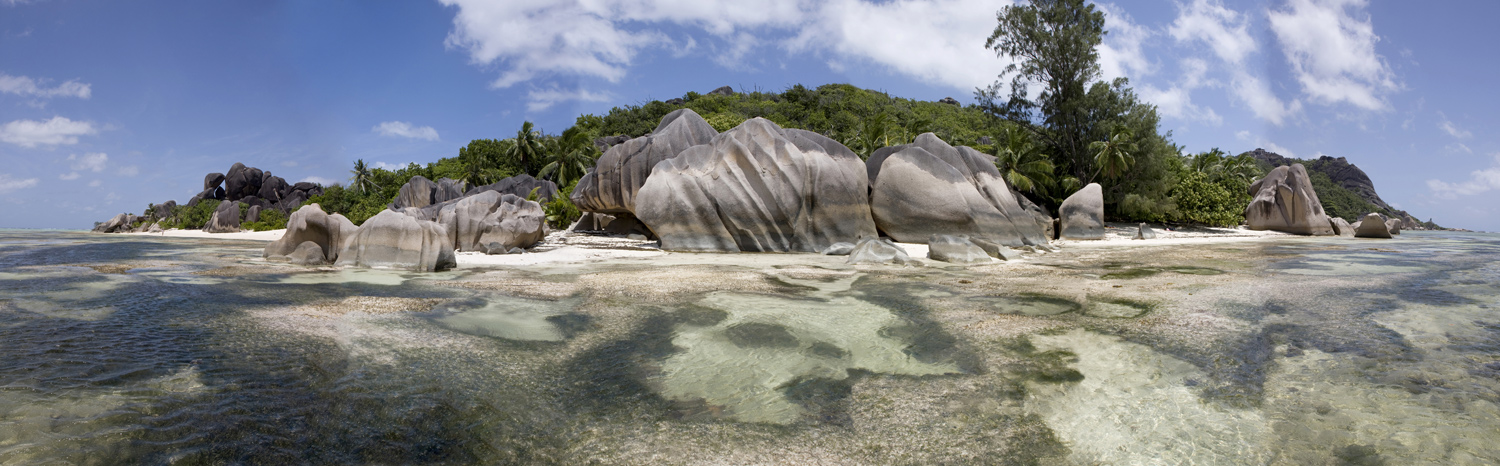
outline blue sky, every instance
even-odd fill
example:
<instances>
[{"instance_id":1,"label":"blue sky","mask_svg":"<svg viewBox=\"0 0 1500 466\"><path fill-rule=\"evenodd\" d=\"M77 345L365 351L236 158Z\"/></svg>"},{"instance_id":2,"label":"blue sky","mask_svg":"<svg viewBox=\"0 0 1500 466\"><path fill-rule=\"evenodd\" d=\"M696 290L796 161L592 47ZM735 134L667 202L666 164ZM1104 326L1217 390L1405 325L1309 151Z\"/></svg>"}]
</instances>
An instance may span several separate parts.
<instances>
[{"instance_id":1,"label":"blue sky","mask_svg":"<svg viewBox=\"0 0 1500 466\"><path fill-rule=\"evenodd\" d=\"M729 85L744 90L844 82L909 98L972 101L972 89L989 84L1007 62L982 48L1003 1L713 0L477 1L366 2L0 0L0 227L9 228L88 228L95 221L169 199L184 201L199 190L203 174L223 171L238 161L293 180L342 181L353 159L393 165L451 157L470 139L510 137L528 119L552 134L568 127L578 115ZM1386 202L1449 226L1500 232L1500 143L1489 130L1498 124L1493 77L1500 75L1489 18L1500 17L1500 1L1372 2L1357 0L1183 1L1101 2L1111 30L1100 53L1106 77L1123 76L1163 113L1163 128L1191 152L1218 146L1234 154L1259 147L1299 158L1342 155L1368 172Z\"/></svg>"}]
</instances>

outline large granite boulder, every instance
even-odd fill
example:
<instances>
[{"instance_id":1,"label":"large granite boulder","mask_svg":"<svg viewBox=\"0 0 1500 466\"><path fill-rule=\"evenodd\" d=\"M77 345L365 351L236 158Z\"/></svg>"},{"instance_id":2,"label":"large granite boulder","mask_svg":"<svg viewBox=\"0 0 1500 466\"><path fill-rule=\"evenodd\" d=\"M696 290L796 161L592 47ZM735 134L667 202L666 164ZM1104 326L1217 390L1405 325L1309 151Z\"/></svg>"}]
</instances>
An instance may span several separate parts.
<instances>
[{"instance_id":1,"label":"large granite boulder","mask_svg":"<svg viewBox=\"0 0 1500 466\"><path fill-rule=\"evenodd\" d=\"M1296 234L1325 236L1334 234L1328 217L1325 213L1304 167L1300 163L1275 168L1249 186L1249 194L1254 198L1245 210L1247 226L1253 230L1273 230Z\"/></svg>"},{"instance_id":2,"label":"large granite boulder","mask_svg":"<svg viewBox=\"0 0 1500 466\"><path fill-rule=\"evenodd\" d=\"M168 200L168 201L158 204L153 205L151 210L153 218L158 220L170 218L174 215L177 205L175 200Z\"/></svg>"},{"instance_id":3,"label":"large granite boulder","mask_svg":"<svg viewBox=\"0 0 1500 466\"><path fill-rule=\"evenodd\" d=\"M638 193L653 173L653 168L661 162L676 157L690 147L712 143L718 132L691 109L680 109L667 114L650 135L632 139L610 147L598 160L595 167L579 180L571 196L572 201L581 211L608 213L635 213Z\"/></svg>"},{"instance_id":4,"label":"large granite boulder","mask_svg":"<svg viewBox=\"0 0 1500 466\"><path fill-rule=\"evenodd\" d=\"M852 242L877 235L866 196L869 191L860 157L837 142L816 133L794 129L784 129L765 119L755 118L713 138L712 143L696 146L658 164L633 199L620 205L632 204L637 217L659 237L663 250L710 252L820 252L837 242Z\"/></svg>"},{"instance_id":5,"label":"large granite boulder","mask_svg":"<svg viewBox=\"0 0 1500 466\"><path fill-rule=\"evenodd\" d=\"M248 209L245 216L244 223L254 223L259 221L260 214L263 209L262 206L256 205L251 205Z\"/></svg>"},{"instance_id":6,"label":"large granite boulder","mask_svg":"<svg viewBox=\"0 0 1500 466\"><path fill-rule=\"evenodd\" d=\"M1103 208L1102 187L1096 183L1091 183L1069 196L1059 207L1060 230L1058 238L1077 240L1099 240L1105 237L1104 213Z\"/></svg>"},{"instance_id":7,"label":"large granite boulder","mask_svg":"<svg viewBox=\"0 0 1500 466\"><path fill-rule=\"evenodd\" d=\"M301 207L303 203L310 199L309 191L292 190L282 199L273 206L275 208L284 212L289 212ZM321 195L321 189L317 192Z\"/></svg>"},{"instance_id":8,"label":"large granite boulder","mask_svg":"<svg viewBox=\"0 0 1500 466\"><path fill-rule=\"evenodd\" d=\"M274 176L269 172L264 172L260 188L255 195L260 198L272 203L279 202L290 189L290 185L282 178L278 176Z\"/></svg>"},{"instance_id":9,"label":"large granite boulder","mask_svg":"<svg viewBox=\"0 0 1500 466\"><path fill-rule=\"evenodd\" d=\"M994 158L967 147L953 147L930 133L919 135L912 144L883 148L872 154L865 167L871 184L870 205L875 223L880 230L897 241L919 243L927 241L934 234L961 235L987 239L1006 246L1045 244L1044 227L1033 214L1022 207L995 166Z\"/></svg>"},{"instance_id":10,"label":"large granite boulder","mask_svg":"<svg viewBox=\"0 0 1500 466\"><path fill-rule=\"evenodd\" d=\"M1354 228L1347 221L1342 218L1336 217L1330 217L1330 225L1336 235L1346 237L1352 237L1355 235Z\"/></svg>"},{"instance_id":11,"label":"large granite boulder","mask_svg":"<svg viewBox=\"0 0 1500 466\"><path fill-rule=\"evenodd\" d=\"M1389 230L1392 235L1399 235L1401 232L1402 224L1402 220L1398 218L1390 218L1386 220L1386 224Z\"/></svg>"},{"instance_id":12,"label":"large granite boulder","mask_svg":"<svg viewBox=\"0 0 1500 466\"><path fill-rule=\"evenodd\" d=\"M846 264L884 264L907 265L917 265L921 263L911 259L905 249L886 238L867 237L860 240L849 253Z\"/></svg>"},{"instance_id":13,"label":"large granite boulder","mask_svg":"<svg viewBox=\"0 0 1500 466\"><path fill-rule=\"evenodd\" d=\"M939 234L930 237L927 243L929 247L928 258L939 261L961 264L989 263L992 259L990 254L964 236L943 235Z\"/></svg>"},{"instance_id":14,"label":"large granite boulder","mask_svg":"<svg viewBox=\"0 0 1500 466\"><path fill-rule=\"evenodd\" d=\"M418 175L411 178L401 187L397 196L390 206L390 210L400 210L408 207L419 208L425 207L433 204L434 192L437 188L437 184L422 176Z\"/></svg>"},{"instance_id":15,"label":"large granite boulder","mask_svg":"<svg viewBox=\"0 0 1500 466\"><path fill-rule=\"evenodd\" d=\"M1012 195L1017 201L1021 208L1031 214L1034 221L1043 232L1043 238L1048 240L1056 238L1055 225L1055 220L1047 209L1043 206L1034 203L1026 197L1017 192L1012 191Z\"/></svg>"},{"instance_id":16,"label":"large granite boulder","mask_svg":"<svg viewBox=\"0 0 1500 466\"><path fill-rule=\"evenodd\" d=\"M444 227L438 223L422 220L391 210L385 210L365 221L352 236L336 261L336 265L343 266L393 268L417 271L432 271L448 269L457 266L453 246Z\"/></svg>"},{"instance_id":17,"label":"large granite boulder","mask_svg":"<svg viewBox=\"0 0 1500 466\"><path fill-rule=\"evenodd\" d=\"M203 226L202 231L209 233L230 233L240 231L241 217L241 203L233 201L224 201L218 205L209 221Z\"/></svg>"},{"instance_id":18,"label":"large granite boulder","mask_svg":"<svg viewBox=\"0 0 1500 466\"><path fill-rule=\"evenodd\" d=\"M539 204L512 194L504 194L494 191L486 191L462 198L442 208L436 221L444 226L453 244L458 250L486 252L503 246L502 253L514 248L530 248L545 236L545 213ZM496 248L490 247L490 243L498 243Z\"/></svg>"},{"instance_id":19,"label":"large granite boulder","mask_svg":"<svg viewBox=\"0 0 1500 466\"><path fill-rule=\"evenodd\" d=\"M205 176L202 190L207 190L220 187L220 185L225 181L225 175L220 173L210 173Z\"/></svg>"},{"instance_id":20,"label":"large granite boulder","mask_svg":"<svg viewBox=\"0 0 1500 466\"><path fill-rule=\"evenodd\" d=\"M1358 222L1353 225L1354 232L1354 236L1364 238L1384 238L1388 239L1393 237L1384 217L1375 213L1370 213L1365 216Z\"/></svg>"},{"instance_id":21,"label":"large granite boulder","mask_svg":"<svg viewBox=\"0 0 1500 466\"><path fill-rule=\"evenodd\" d=\"M491 184L474 187L467 190L463 195L467 196L487 191L493 191L502 194L511 194L523 198L529 198L530 194L535 192L537 202L549 202L558 195L559 190L554 182L547 180L541 180L525 174L505 178Z\"/></svg>"},{"instance_id":22,"label":"large granite boulder","mask_svg":"<svg viewBox=\"0 0 1500 466\"><path fill-rule=\"evenodd\" d=\"M281 238L268 244L262 253L267 260L287 260L304 243L310 242L318 245L322 252L323 262L332 263L337 260L341 252L358 229L351 221L339 214L326 214L319 205L314 203L300 208L288 218L286 231Z\"/></svg>"},{"instance_id":23,"label":"large granite boulder","mask_svg":"<svg viewBox=\"0 0 1500 466\"><path fill-rule=\"evenodd\" d=\"M324 251L318 243L311 241L303 241L291 254L284 256L291 264L306 266L317 266L329 264Z\"/></svg>"},{"instance_id":24,"label":"large granite boulder","mask_svg":"<svg viewBox=\"0 0 1500 466\"><path fill-rule=\"evenodd\" d=\"M463 181L446 178L441 178L436 182L437 186L433 193L433 203L441 203L456 199L462 198L467 187L467 183Z\"/></svg>"},{"instance_id":25,"label":"large granite boulder","mask_svg":"<svg viewBox=\"0 0 1500 466\"><path fill-rule=\"evenodd\" d=\"M113 233L120 232L129 228L133 222L134 214L121 213L104 222L96 225L92 231L99 233Z\"/></svg>"},{"instance_id":26,"label":"large granite boulder","mask_svg":"<svg viewBox=\"0 0 1500 466\"><path fill-rule=\"evenodd\" d=\"M256 195L260 189L260 184L264 177L264 172L258 168L248 167L240 163L235 163L225 175L225 198L235 202L247 196Z\"/></svg>"}]
</instances>

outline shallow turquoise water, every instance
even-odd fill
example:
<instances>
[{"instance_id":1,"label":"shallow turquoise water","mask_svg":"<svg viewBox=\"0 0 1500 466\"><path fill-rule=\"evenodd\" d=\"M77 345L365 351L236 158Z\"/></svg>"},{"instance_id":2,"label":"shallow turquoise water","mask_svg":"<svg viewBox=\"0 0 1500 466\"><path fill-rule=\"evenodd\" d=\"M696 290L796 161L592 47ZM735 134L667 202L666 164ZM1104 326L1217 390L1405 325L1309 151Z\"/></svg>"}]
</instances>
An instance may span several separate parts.
<instances>
[{"instance_id":1,"label":"shallow turquoise water","mask_svg":"<svg viewBox=\"0 0 1500 466\"><path fill-rule=\"evenodd\" d=\"M1066 252L993 268L847 268L810 255L808 267L765 266L727 256L722 266L671 266L665 272L645 261L532 276L523 269L465 270L432 275L373 270L312 271L259 261L261 243L0 230L0 464L247 463L796 464L1495 464L1500 451L1500 235L1408 232L1397 240L1298 239L1282 242L1116 251L1107 259ZM483 286L495 275L522 285Z\"/></svg>"}]
</instances>

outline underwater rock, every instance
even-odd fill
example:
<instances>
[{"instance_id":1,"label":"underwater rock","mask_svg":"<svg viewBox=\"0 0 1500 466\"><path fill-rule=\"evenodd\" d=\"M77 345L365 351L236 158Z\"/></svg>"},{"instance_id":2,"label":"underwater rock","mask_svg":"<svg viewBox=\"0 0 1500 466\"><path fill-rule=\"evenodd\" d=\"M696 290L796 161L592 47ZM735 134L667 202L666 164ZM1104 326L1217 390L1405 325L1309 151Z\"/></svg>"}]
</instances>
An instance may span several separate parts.
<instances>
[{"instance_id":1,"label":"underwater rock","mask_svg":"<svg viewBox=\"0 0 1500 466\"><path fill-rule=\"evenodd\" d=\"M855 247L855 244L847 242L838 242L831 245L820 253L824 255L833 255L846 256L850 254Z\"/></svg>"},{"instance_id":2,"label":"underwater rock","mask_svg":"<svg viewBox=\"0 0 1500 466\"><path fill-rule=\"evenodd\" d=\"M940 235L935 234L928 239L929 251L927 258L950 263L967 264L987 263L991 261L991 256L985 250L971 242L968 237L948 235Z\"/></svg>"},{"instance_id":3,"label":"underwater rock","mask_svg":"<svg viewBox=\"0 0 1500 466\"><path fill-rule=\"evenodd\" d=\"M425 221L391 210L385 210L365 221L348 241L347 246L340 252L336 265L345 266L396 268L417 271L433 271L449 269L456 266L454 248L445 228L438 223Z\"/></svg>"},{"instance_id":4,"label":"underwater rock","mask_svg":"<svg viewBox=\"0 0 1500 466\"><path fill-rule=\"evenodd\" d=\"M864 167L856 154L828 137L802 130L782 128L764 118L754 118L713 138L712 143L693 147L657 165L635 197L635 215L659 237L663 250L705 252L820 252L836 242L850 242L877 235L866 195L868 191Z\"/></svg>"},{"instance_id":5,"label":"underwater rock","mask_svg":"<svg viewBox=\"0 0 1500 466\"><path fill-rule=\"evenodd\" d=\"M983 238L1007 246L1017 246L1045 243L1045 225L1035 216L1022 207L994 164L994 158L965 146L953 147L931 133L923 133L911 144L883 148L876 151L865 164L870 186L870 208L878 229L897 241L921 243L936 234Z\"/></svg>"},{"instance_id":6,"label":"underwater rock","mask_svg":"<svg viewBox=\"0 0 1500 466\"><path fill-rule=\"evenodd\" d=\"M287 222L287 229L281 238L268 244L264 250L263 257L269 260L293 260L289 257L307 242L312 242L320 247L324 263L332 263L336 261L349 240L358 229L351 221L339 214L326 214L319 204L313 203L302 207L291 215Z\"/></svg>"},{"instance_id":7,"label":"underwater rock","mask_svg":"<svg viewBox=\"0 0 1500 466\"><path fill-rule=\"evenodd\" d=\"M917 265L921 263L912 260L904 249L888 239L869 237L860 240L850 253L846 264L880 264Z\"/></svg>"},{"instance_id":8,"label":"underwater rock","mask_svg":"<svg viewBox=\"0 0 1500 466\"><path fill-rule=\"evenodd\" d=\"M1346 237L1354 237L1354 227L1342 218L1334 217L1330 217L1330 225L1336 235Z\"/></svg>"},{"instance_id":9,"label":"underwater rock","mask_svg":"<svg viewBox=\"0 0 1500 466\"><path fill-rule=\"evenodd\" d=\"M1247 226L1252 230L1271 230L1304 235L1328 236L1334 233L1305 168L1300 163L1275 168L1262 178L1251 184L1248 191L1254 198L1245 210Z\"/></svg>"},{"instance_id":10,"label":"underwater rock","mask_svg":"<svg viewBox=\"0 0 1500 466\"><path fill-rule=\"evenodd\" d=\"M1087 240L1096 240L1103 239L1105 235L1102 192L1102 187L1096 183L1091 183L1068 197L1059 207L1059 216L1061 225L1059 234L1060 239Z\"/></svg>"},{"instance_id":11,"label":"underwater rock","mask_svg":"<svg viewBox=\"0 0 1500 466\"><path fill-rule=\"evenodd\" d=\"M1157 234L1145 223L1140 223L1138 231L1134 239L1138 240L1155 239Z\"/></svg>"},{"instance_id":12,"label":"underwater rock","mask_svg":"<svg viewBox=\"0 0 1500 466\"><path fill-rule=\"evenodd\" d=\"M436 220L445 227L450 240L458 250L490 252L489 243L497 243L502 246L498 253L504 253L513 248L529 248L544 238L545 213L539 204L511 194L504 194L494 191L486 191L463 198L442 208Z\"/></svg>"},{"instance_id":13,"label":"underwater rock","mask_svg":"<svg viewBox=\"0 0 1500 466\"><path fill-rule=\"evenodd\" d=\"M1386 221L1380 214L1374 213L1369 213L1353 226L1354 232L1354 236L1364 238L1392 238L1390 230L1386 223Z\"/></svg>"},{"instance_id":14,"label":"underwater rock","mask_svg":"<svg viewBox=\"0 0 1500 466\"><path fill-rule=\"evenodd\" d=\"M203 231L209 233L228 233L240 231L240 222L241 218L240 203L236 201L225 201L220 203L213 213L211 218L203 227Z\"/></svg>"},{"instance_id":15,"label":"underwater rock","mask_svg":"<svg viewBox=\"0 0 1500 466\"><path fill-rule=\"evenodd\" d=\"M581 211L607 213L636 213L638 194L660 162L674 158L688 148L709 143L719 134L701 116L689 109L679 109L666 115L649 135L636 138L612 146L599 158L595 166L579 180L571 196L572 201Z\"/></svg>"}]
</instances>

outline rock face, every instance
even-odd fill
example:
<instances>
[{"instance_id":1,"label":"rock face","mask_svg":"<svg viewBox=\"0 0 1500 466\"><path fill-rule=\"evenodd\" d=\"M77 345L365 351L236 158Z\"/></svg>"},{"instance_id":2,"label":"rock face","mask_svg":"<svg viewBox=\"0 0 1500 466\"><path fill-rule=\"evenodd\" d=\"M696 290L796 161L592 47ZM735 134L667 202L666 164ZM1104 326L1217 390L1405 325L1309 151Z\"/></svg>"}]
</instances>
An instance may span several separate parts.
<instances>
[{"instance_id":1,"label":"rock face","mask_svg":"<svg viewBox=\"0 0 1500 466\"><path fill-rule=\"evenodd\" d=\"M419 175L413 177L401 187L390 208L394 210L400 210L407 207L420 208L433 204L434 192L437 188L437 184Z\"/></svg>"},{"instance_id":2,"label":"rock face","mask_svg":"<svg viewBox=\"0 0 1500 466\"><path fill-rule=\"evenodd\" d=\"M1388 239L1393 237L1387 224L1383 216L1371 212L1353 225L1354 232L1354 236L1364 238L1384 238Z\"/></svg>"},{"instance_id":3,"label":"rock face","mask_svg":"<svg viewBox=\"0 0 1500 466\"><path fill-rule=\"evenodd\" d=\"M1096 240L1103 239L1105 235L1102 191L1102 187L1096 183L1091 183L1069 196L1059 207L1060 230L1058 238L1078 240Z\"/></svg>"},{"instance_id":4,"label":"rock face","mask_svg":"<svg viewBox=\"0 0 1500 466\"><path fill-rule=\"evenodd\" d=\"M259 221L260 212L263 210L261 206L257 205L252 205L246 212L244 223L254 223Z\"/></svg>"},{"instance_id":5,"label":"rock face","mask_svg":"<svg viewBox=\"0 0 1500 466\"><path fill-rule=\"evenodd\" d=\"M165 219L172 216L177 205L175 200L169 200L160 204L155 204L152 208L152 214L154 219Z\"/></svg>"},{"instance_id":6,"label":"rock face","mask_svg":"<svg viewBox=\"0 0 1500 466\"><path fill-rule=\"evenodd\" d=\"M240 207L241 203L230 201L220 202L211 218L203 227L203 232L214 233L228 233L240 231L241 213Z\"/></svg>"},{"instance_id":7,"label":"rock face","mask_svg":"<svg viewBox=\"0 0 1500 466\"><path fill-rule=\"evenodd\" d=\"M1331 226L1304 167L1300 164L1274 168L1266 176L1249 185L1249 194L1254 197L1244 212L1248 227L1253 230L1272 230L1304 235L1334 235Z\"/></svg>"},{"instance_id":8,"label":"rock face","mask_svg":"<svg viewBox=\"0 0 1500 466\"><path fill-rule=\"evenodd\" d=\"M1386 224L1389 231L1392 235L1398 235L1401 233L1402 219L1392 218L1386 220Z\"/></svg>"},{"instance_id":9,"label":"rock face","mask_svg":"<svg viewBox=\"0 0 1500 466\"><path fill-rule=\"evenodd\" d=\"M307 182L289 183L284 179L265 171L236 162L226 174L212 173L205 175L202 190L187 201L185 206L194 207L204 200L211 199L234 203L238 202L260 210L275 209L288 214L313 196L322 194L322 186ZM168 220L174 215L175 201L169 201L154 206L146 215L156 220ZM242 218L236 222L250 222L256 220L258 216ZM216 228L220 230L227 228L227 216Z\"/></svg>"},{"instance_id":10,"label":"rock face","mask_svg":"<svg viewBox=\"0 0 1500 466\"><path fill-rule=\"evenodd\" d=\"M1355 235L1354 228L1346 221L1343 218L1333 217L1330 220L1330 225L1336 235L1346 237L1352 237Z\"/></svg>"},{"instance_id":11,"label":"rock face","mask_svg":"<svg viewBox=\"0 0 1500 466\"><path fill-rule=\"evenodd\" d=\"M612 146L599 159L595 167L579 180L571 196L572 201L581 211L614 214L620 213L635 214L637 193L644 186L654 167L662 161L676 157L688 148L712 142L718 132L691 109L680 109L667 114L651 134Z\"/></svg>"},{"instance_id":12,"label":"rock face","mask_svg":"<svg viewBox=\"0 0 1500 466\"><path fill-rule=\"evenodd\" d=\"M445 228L435 222L425 221L391 210L385 210L365 221L348 241L347 246L340 253L335 265L344 266L394 268L416 271L432 271L449 269L456 266L454 250Z\"/></svg>"},{"instance_id":13,"label":"rock face","mask_svg":"<svg viewBox=\"0 0 1500 466\"><path fill-rule=\"evenodd\" d=\"M902 265L917 264L908 255L904 249L887 239L881 238L869 237L860 240L850 253L846 264L891 264Z\"/></svg>"},{"instance_id":14,"label":"rock face","mask_svg":"<svg viewBox=\"0 0 1500 466\"><path fill-rule=\"evenodd\" d=\"M225 175L220 173L210 173L205 176L203 187L203 190L207 190L217 188L222 184L225 179Z\"/></svg>"},{"instance_id":15,"label":"rock face","mask_svg":"<svg viewBox=\"0 0 1500 466\"><path fill-rule=\"evenodd\" d=\"M471 195L486 191L493 191L503 194L511 194L525 199L535 190L538 202L548 202L558 195L558 188L554 182L546 180L540 180L525 174L512 177L502 179L494 183L468 189L462 196Z\"/></svg>"},{"instance_id":16,"label":"rock face","mask_svg":"<svg viewBox=\"0 0 1500 466\"><path fill-rule=\"evenodd\" d=\"M723 252L820 252L837 242L852 242L877 235L866 196L868 187L860 157L837 142L809 131L781 128L768 120L755 118L713 138L712 144L696 146L658 164L633 200L635 215L660 238L662 249L676 251Z\"/></svg>"},{"instance_id":17,"label":"rock face","mask_svg":"<svg viewBox=\"0 0 1500 466\"><path fill-rule=\"evenodd\" d=\"M436 221L443 225L453 244L459 250L492 253L504 253L513 248L530 248L544 237L545 213L539 204L511 194L503 194L493 191L485 191L459 200L442 209ZM491 247L491 243L497 243L499 247Z\"/></svg>"},{"instance_id":18,"label":"rock face","mask_svg":"<svg viewBox=\"0 0 1500 466\"><path fill-rule=\"evenodd\" d=\"M1023 209L994 165L994 158L967 147L953 147L929 132L917 137L913 144L883 148L874 152L865 165L871 185L870 205L877 228L897 241L918 243L927 241L934 234L961 235L987 239L1006 246L1045 244L1044 227L1035 216Z\"/></svg>"},{"instance_id":19,"label":"rock face","mask_svg":"<svg viewBox=\"0 0 1500 466\"><path fill-rule=\"evenodd\" d=\"M991 263L991 255L979 246L973 243L966 237L947 235L932 235L928 241L929 249L928 258L939 261L962 264Z\"/></svg>"},{"instance_id":20,"label":"rock face","mask_svg":"<svg viewBox=\"0 0 1500 466\"><path fill-rule=\"evenodd\" d=\"M295 265L312 266L326 265L328 261L321 246L313 241L305 241L300 244L290 255L286 256L289 261Z\"/></svg>"},{"instance_id":21,"label":"rock face","mask_svg":"<svg viewBox=\"0 0 1500 466\"><path fill-rule=\"evenodd\" d=\"M288 219L286 231L281 238L268 244L264 250L263 257L269 260L289 260L289 256L305 243L311 242L319 246L324 263L333 263L338 259L341 252L358 229L351 221L339 214L330 215L325 213L318 204L309 204L294 212Z\"/></svg>"},{"instance_id":22,"label":"rock face","mask_svg":"<svg viewBox=\"0 0 1500 466\"><path fill-rule=\"evenodd\" d=\"M114 233L122 231L129 228L133 221L135 216L131 214L121 213L104 222L97 225L92 231L99 233Z\"/></svg>"}]
</instances>

